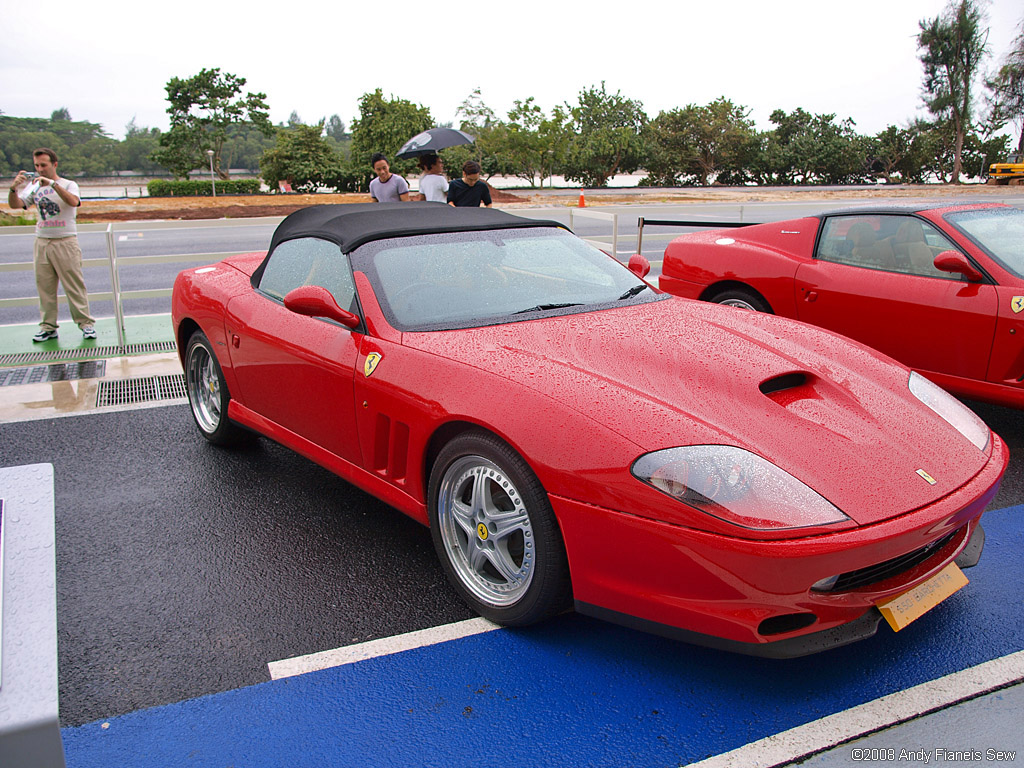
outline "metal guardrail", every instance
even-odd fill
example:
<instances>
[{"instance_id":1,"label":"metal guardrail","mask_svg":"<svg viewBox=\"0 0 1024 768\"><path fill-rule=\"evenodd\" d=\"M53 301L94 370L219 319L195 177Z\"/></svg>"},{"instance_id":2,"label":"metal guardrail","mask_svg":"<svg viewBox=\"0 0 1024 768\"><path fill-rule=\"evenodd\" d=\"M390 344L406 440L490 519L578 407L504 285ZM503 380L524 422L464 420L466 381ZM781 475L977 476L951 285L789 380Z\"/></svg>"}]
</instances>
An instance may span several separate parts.
<instances>
[{"instance_id":1,"label":"metal guardrail","mask_svg":"<svg viewBox=\"0 0 1024 768\"><path fill-rule=\"evenodd\" d=\"M260 218L201 220L174 222L121 222L106 224L78 224L78 234L104 232L106 237L107 257L83 259L83 268L110 265L112 291L93 292L89 294L91 300L113 302L119 346L125 346L125 338L123 300L128 299L155 298L170 297L172 288L123 291L120 286L120 275L121 265L118 260L116 244L116 232L170 229L218 228L260 225L277 226L285 217L264 217ZM206 263L218 261L247 251L210 253L176 254L130 257L131 266L166 263ZM5 307L37 306L38 296L0 299L0 311ZM7 236L34 234L35 226L15 226L0 228L0 237ZM34 264L30 262L0 263L0 273L34 270ZM62 294L57 299L66 304L66 299Z\"/></svg>"},{"instance_id":2,"label":"metal guardrail","mask_svg":"<svg viewBox=\"0 0 1024 768\"><path fill-rule=\"evenodd\" d=\"M582 209L569 208L569 223L570 229L575 230L574 221L574 217L578 217L593 218L612 222L611 253L613 257L618 258L618 214ZM601 240L596 240L581 238L586 242L601 250L604 250L609 244Z\"/></svg>"}]
</instances>

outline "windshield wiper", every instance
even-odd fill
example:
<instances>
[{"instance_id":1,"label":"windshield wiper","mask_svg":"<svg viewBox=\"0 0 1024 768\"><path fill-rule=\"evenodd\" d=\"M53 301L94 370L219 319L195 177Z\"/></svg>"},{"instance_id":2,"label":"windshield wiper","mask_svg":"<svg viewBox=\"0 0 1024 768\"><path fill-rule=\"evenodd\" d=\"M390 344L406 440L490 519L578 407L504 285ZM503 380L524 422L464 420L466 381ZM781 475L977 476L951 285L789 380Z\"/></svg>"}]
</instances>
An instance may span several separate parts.
<instances>
[{"instance_id":1,"label":"windshield wiper","mask_svg":"<svg viewBox=\"0 0 1024 768\"><path fill-rule=\"evenodd\" d=\"M620 301L630 298L637 295L641 292L649 287L645 282L632 288L623 293L618 299Z\"/></svg>"},{"instance_id":2,"label":"windshield wiper","mask_svg":"<svg viewBox=\"0 0 1024 768\"><path fill-rule=\"evenodd\" d=\"M579 303L550 303L546 304L542 304L529 308L517 311L511 314L520 314L538 311L543 311L568 307L577 306L583 306Z\"/></svg>"}]
</instances>

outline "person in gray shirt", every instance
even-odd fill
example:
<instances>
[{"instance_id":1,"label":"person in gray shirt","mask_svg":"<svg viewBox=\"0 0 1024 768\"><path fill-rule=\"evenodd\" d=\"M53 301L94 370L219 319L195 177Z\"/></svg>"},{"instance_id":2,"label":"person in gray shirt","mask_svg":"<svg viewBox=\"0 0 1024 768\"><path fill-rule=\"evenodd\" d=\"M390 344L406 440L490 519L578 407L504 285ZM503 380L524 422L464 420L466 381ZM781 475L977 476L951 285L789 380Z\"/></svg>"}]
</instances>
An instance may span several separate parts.
<instances>
[{"instance_id":1,"label":"person in gray shirt","mask_svg":"<svg viewBox=\"0 0 1024 768\"><path fill-rule=\"evenodd\" d=\"M404 178L396 174L392 174L386 156L381 153L375 153L371 159L372 166L376 176L370 183L369 188L370 195L375 202L409 202L409 186Z\"/></svg>"}]
</instances>

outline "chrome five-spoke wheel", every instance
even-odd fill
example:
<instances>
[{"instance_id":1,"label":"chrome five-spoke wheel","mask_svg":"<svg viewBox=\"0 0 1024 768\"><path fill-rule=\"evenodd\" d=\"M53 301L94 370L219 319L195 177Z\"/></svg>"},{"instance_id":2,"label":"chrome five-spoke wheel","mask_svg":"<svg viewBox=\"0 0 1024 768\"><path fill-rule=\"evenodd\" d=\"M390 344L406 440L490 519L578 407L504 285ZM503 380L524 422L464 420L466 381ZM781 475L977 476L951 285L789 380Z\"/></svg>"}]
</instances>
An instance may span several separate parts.
<instances>
[{"instance_id":1,"label":"chrome five-spoke wheel","mask_svg":"<svg viewBox=\"0 0 1024 768\"><path fill-rule=\"evenodd\" d=\"M441 450L430 478L430 519L435 546L450 581L476 611L495 622L517 625L531 624L560 610L567 605L570 591L566 556L557 523L540 482L519 455L497 438L484 432L469 432L455 438Z\"/></svg>"},{"instance_id":2,"label":"chrome five-spoke wheel","mask_svg":"<svg viewBox=\"0 0 1024 768\"><path fill-rule=\"evenodd\" d=\"M445 473L439 489L438 508L439 531L448 557L460 580L477 599L495 606L508 606L518 601L530 586L536 555L533 528L519 492L509 477L495 464L479 456L464 456L453 462Z\"/></svg>"}]
</instances>

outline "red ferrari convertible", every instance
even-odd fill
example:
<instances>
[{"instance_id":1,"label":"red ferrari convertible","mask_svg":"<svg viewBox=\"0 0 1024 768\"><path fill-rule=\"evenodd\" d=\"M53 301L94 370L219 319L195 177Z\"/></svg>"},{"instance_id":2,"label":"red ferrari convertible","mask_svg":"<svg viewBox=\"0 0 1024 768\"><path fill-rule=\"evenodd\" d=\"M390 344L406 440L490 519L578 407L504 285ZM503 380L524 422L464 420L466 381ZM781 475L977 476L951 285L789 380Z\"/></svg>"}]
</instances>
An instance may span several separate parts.
<instances>
[{"instance_id":1,"label":"red ferrari convertible","mask_svg":"<svg viewBox=\"0 0 1024 768\"><path fill-rule=\"evenodd\" d=\"M981 514L994 495L1009 458L1004 444L972 412L927 380L877 353L828 332L776 317L676 299L643 282L649 265L636 256L628 269L552 222L519 217L500 211L423 203L319 206L297 211L278 226L268 249L180 273L174 286L173 319L194 420L205 439L223 445L261 434L292 448L428 526L443 568L459 594L484 617L509 625L527 625L575 605L580 612L731 650L777 656L800 655L872 635L883 615L898 629L965 582L959 568L975 564L982 551Z\"/></svg>"},{"instance_id":2,"label":"red ferrari convertible","mask_svg":"<svg viewBox=\"0 0 1024 768\"><path fill-rule=\"evenodd\" d=\"M672 294L783 315L835 331L884 352L960 396L1024 408L1024 228L1024 211L999 203L944 206L876 207L841 210L790 221L692 233L674 239L666 249L659 286Z\"/></svg>"}]
</instances>

